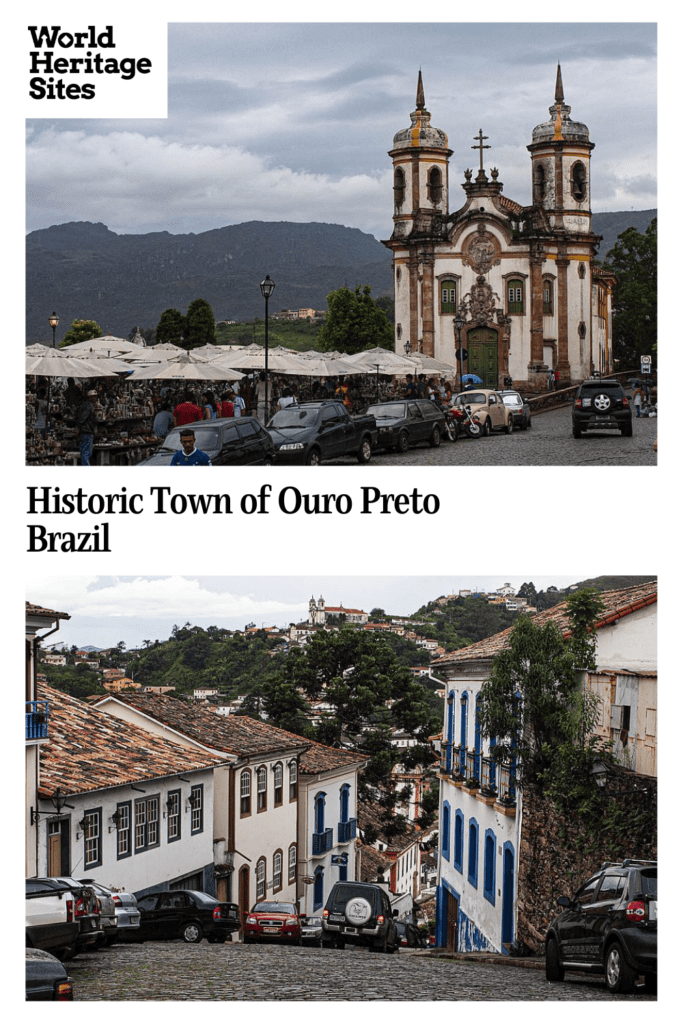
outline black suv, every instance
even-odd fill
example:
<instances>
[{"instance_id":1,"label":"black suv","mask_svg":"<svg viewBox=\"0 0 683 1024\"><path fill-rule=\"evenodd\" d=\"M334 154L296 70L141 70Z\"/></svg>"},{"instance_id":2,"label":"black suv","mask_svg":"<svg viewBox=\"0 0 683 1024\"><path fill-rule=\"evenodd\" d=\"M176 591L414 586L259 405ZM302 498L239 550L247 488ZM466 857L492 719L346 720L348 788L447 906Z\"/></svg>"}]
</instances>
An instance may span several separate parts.
<instances>
[{"instance_id":1,"label":"black suv","mask_svg":"<svg viewBox=\"0 0 683 1024\"><path fill-rule=\"evenodd\" d=\"M628 399L619 380L597 380L593 379L582 382L577 389L572 410L572 422L573 436L578 439L588 430L618 429L625 436L632 436L632 413Z\"/></svg>"},{"instance_id":2,"label":"black suv","mask_svg":"<svg viewBox=\"0 0 683 1024\"><path fill-rule=\"evenodd\" d=\"M396 925L387 890L375 883L349 882L335 882L322 914L322 946L342 948L348 942L386 952L396 952L399 942Z\"/></svg>"},{"instance_id":3,"label":"black suv","mask_svg":"<svg viewBox=\"0 0 683 1024\"><path fill-rule=\"evenodd\" d=\"M563 896L556 901L564 909L550 924L546 937L546 976L549 981L562 981L566 970L604 973L607 986L611 992L628 992L632 990L639 975L644 975L646 991L656 991L657 972L657 862L625 860L620 863L606 863L570 898Z\"/></svg>"}]
</instances>

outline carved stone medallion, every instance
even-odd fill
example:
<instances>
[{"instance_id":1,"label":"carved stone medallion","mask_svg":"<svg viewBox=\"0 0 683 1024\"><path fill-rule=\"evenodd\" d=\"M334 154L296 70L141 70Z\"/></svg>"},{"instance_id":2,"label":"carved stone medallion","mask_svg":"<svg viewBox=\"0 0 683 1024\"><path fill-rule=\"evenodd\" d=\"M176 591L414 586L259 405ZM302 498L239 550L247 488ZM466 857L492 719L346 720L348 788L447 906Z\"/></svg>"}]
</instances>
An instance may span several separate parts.
<instances>
[{"instance_id":1,"label":"carved stone medallion","mask_svg":"<svg viewBox=\"0 0 683 1024\"><path fill-rule=\"evenodd\" d=\"M487 232L483 224L479 224L476 234L471 235L465 244L463 252L463 262L473 267L477 274L481 275L486 273L495 265L500 263L500 252L498 244L494 236Z\"/></svg>"}]
</instances>

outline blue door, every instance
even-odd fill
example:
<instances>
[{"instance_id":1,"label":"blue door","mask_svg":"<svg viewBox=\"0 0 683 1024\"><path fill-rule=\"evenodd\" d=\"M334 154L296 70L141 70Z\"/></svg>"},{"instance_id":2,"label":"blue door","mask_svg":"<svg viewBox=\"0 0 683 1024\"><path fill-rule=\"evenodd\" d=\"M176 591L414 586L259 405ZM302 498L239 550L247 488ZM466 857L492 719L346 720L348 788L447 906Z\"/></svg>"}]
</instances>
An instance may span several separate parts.
<instances>
[{"instance_id":1,"label":"blue door","mask_svg":"<svg viewBox=\"0 0 683 1024\"><path fill-rule=\"evenodd\" d=\"M511 844L505 843L503 851L503 881L502 904L502 923L501 940L503 944L512 943L513 935L514 875L514 853Z\"/></svg>"}]
</instances>

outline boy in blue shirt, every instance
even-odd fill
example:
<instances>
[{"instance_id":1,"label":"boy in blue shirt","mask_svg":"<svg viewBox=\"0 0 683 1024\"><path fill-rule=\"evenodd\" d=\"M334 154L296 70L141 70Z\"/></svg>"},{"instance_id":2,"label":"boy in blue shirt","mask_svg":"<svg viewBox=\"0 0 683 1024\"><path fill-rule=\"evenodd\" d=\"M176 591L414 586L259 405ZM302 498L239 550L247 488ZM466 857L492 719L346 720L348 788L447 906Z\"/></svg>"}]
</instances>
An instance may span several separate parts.
<instances>
[{"instance_id":1,"label":"boy in blue shirt","mask_svg":"<svg viewBox=\"0 0 683 1024\"><path fill-rule=\"evenodd\" d=\"M183 450L175 453L172 458L171 462L171 466L211 466L212 464L209 458L206 454L195 447L195 432L191 429L185 429L181 431L180 438Z\"/></svg>"}]
</instances>

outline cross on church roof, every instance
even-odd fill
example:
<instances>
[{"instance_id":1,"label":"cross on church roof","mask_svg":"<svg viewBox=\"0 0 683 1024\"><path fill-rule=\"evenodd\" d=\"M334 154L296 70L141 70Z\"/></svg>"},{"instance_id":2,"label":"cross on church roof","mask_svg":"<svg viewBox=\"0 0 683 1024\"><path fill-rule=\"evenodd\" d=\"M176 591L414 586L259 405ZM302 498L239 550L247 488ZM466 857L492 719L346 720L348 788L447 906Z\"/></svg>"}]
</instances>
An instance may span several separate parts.
<instances>
[{"instance_id":1,"label":"cross on church roof","mask_svg":"<svg viewBox=\"0 0 683 1024\"><path fill-rule=\"evenodd\" d=\"M488 136L483 136L482 130L480 127L478 136L472 137L476 140L480 143L470 148L474 149L479 149L480 153L480 166L479 170L483 172L483 150L491 147L487 145L484 145L483 140L488 138Z\"/></svg>"}]
</instances>

